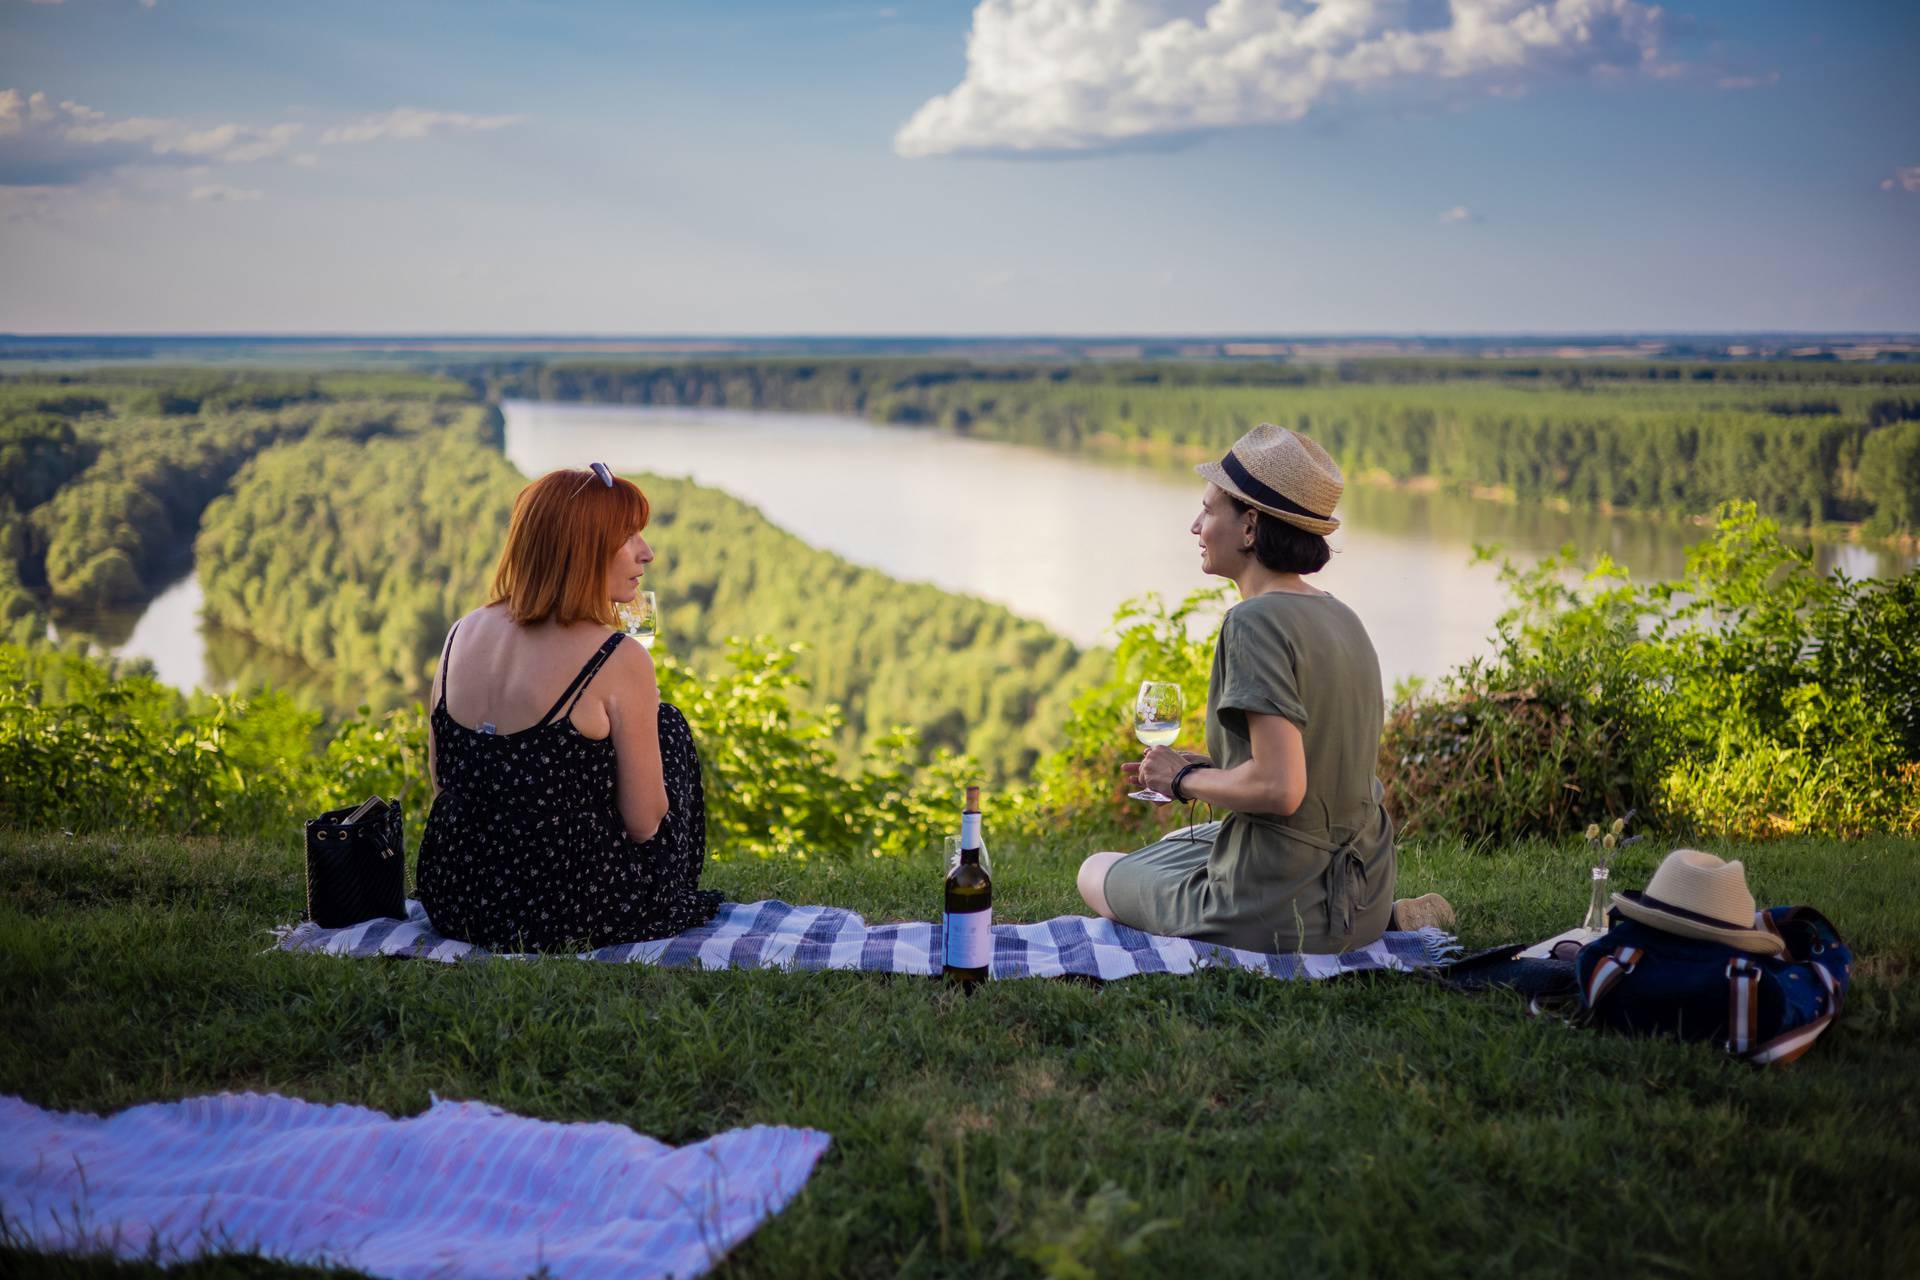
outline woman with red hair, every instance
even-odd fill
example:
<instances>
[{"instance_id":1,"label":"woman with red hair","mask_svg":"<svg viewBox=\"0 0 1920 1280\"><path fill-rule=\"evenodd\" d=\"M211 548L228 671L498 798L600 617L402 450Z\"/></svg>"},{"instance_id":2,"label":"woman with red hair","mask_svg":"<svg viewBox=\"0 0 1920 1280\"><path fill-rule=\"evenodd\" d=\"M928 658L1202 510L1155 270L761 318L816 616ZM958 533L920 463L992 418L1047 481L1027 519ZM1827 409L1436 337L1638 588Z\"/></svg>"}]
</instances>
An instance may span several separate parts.
<instances>
[{"instance_id":1,"label":"woman with red hair","mask_svg":"<svg viewBox=\"0 0 1920 1280\"><path fill-rule=\"evenodd\" d=\"M712 918L721 895L695 888L705 859L704 811L697 755L685 717L661 699L650 654L614 629L613 605L632 601L653 553L642 533L651 513L641 489L594 462L589 470L557 470L528 485L517 498L488 603L454 623L442 651L429 726L429 762L436 793L419 854L417 891L437 932L497 950L581 949L667 936Z\"/></svg>"}]
</instances>

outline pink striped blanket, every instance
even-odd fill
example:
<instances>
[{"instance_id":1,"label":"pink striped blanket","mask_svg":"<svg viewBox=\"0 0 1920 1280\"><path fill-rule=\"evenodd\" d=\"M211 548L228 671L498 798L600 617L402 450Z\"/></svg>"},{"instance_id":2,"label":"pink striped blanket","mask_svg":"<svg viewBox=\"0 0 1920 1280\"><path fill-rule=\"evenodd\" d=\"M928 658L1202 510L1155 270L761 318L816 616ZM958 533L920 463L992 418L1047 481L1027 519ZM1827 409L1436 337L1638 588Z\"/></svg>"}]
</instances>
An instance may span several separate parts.
<instances>
[{"instance_id":1,"label":"pink striped blanket","mask_svg":"<svg viewBox=\"0 0 1920 1280\"><path fill-rule=\"evenodd\" d=\"M480 1103L437 1101L422 1115L398 1119L359 1106L314 1104L275 1095L223 1094L133 1107L108 1117L43 1110L16 1097L0 1097L0 1211L12 1240L34 1248L180 1261L211 1253L252 1252L279 1259L344 1266L396 1280L448 1276L519 1277L542 1272L558 1278L699 1276L800 1192L831 1138L815 1130L754 1125L676 1149L613 1123L558 1123L525 1118Z\"/></svg>"}]
</instances>

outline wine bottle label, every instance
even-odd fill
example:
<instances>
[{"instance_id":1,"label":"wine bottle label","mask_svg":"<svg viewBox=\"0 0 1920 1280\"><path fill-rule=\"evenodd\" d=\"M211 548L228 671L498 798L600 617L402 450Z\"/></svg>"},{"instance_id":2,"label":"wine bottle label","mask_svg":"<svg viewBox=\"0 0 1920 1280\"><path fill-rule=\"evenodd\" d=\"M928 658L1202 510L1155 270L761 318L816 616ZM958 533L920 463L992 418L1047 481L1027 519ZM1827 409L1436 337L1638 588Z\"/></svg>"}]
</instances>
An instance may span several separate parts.
<instances>
[{"instance_id":1,"label":"wine bottle label","mask_svg":"<svg viewBox=\"0 0 1920 1280\"><path fill-rule=\"evenodd\" d=\"M962 814L962 824L960 842L960 849L965 850L979 847L981 843L981 816L977 811Z\"/></svg>"},{"instance_id":2,"label":"wine bottle label","mask_svg":"<svg viewBox=\"0 0 1920 1280\"><path fill-rule=\"evenodd\" d=\"M988 966L992 955L992 911L990 907L984 910L959 913L946 913L944 917L945 965L957 968L976 968Z\"/></svg>"}]
</instances>

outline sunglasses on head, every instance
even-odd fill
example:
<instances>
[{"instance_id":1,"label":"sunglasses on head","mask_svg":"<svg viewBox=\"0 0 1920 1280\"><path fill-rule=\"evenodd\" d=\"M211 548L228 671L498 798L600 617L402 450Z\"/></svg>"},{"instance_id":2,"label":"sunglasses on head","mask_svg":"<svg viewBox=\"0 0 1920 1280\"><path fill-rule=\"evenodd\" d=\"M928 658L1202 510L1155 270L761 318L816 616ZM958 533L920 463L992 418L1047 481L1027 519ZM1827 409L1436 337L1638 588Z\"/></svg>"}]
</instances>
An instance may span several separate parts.
<instances>
[{"instance_id":1,"label":"sunglasses on head","mask_svg":"<svg viewBox=\"0 0 1920 1280\"><path fill-rule=\"evenodd\" d=\"M609 468L604 463L596 461L589 464L589 469L592 473L590 477L582 481L577 487L573 496L577 496L597 477L606 488L613 488L614 478Z\"/></svg>"}]
</instances>

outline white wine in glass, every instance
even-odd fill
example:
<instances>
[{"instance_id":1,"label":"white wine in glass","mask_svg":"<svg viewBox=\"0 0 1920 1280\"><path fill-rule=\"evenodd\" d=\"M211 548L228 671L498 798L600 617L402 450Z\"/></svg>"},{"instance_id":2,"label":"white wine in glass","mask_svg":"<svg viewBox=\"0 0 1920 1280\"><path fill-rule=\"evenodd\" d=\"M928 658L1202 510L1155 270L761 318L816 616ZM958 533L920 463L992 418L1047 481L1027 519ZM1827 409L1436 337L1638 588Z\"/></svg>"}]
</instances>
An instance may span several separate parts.
<instances>
[{"instance_id":1,"label":"white wine in glass","mask_svg":"<svg viewBox=\"0 0 1920 1280\"><path fill-rule=\"evenodd\" d=\"M657 606L655 593L649 589L638 593L632 602L618 604L616 611L623 632L639 641L649 651L653 646L657 632Z\"/></svg>"},{"instance_id":2,"label":"white wine in glass","mask_svg":"<svg viewBox=\"0 0 1920 1280\"><path fill-rule=\"evenodd\" d=\"M1134 722L1136 737L1144 746L1171 746L1178 736L1183 708L1182 687L1172 682L1143 681L1134 703ZM1170 802L1172 798L1150 789L1144 789L1129 794L1134 798L1160 803Z\"/></svg>"}]
</instances>

